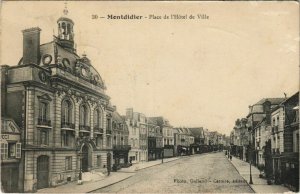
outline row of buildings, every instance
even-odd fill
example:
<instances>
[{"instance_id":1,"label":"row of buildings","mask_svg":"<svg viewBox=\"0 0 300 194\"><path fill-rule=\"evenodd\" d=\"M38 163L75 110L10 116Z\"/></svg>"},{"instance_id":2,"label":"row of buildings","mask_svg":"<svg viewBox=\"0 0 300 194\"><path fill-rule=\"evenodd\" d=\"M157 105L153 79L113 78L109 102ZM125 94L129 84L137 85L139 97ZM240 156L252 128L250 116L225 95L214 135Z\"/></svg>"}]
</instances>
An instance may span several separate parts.
<instances>
[{"instance_id":1,"label":"row of buildings","mask_svg":"<svg viewBox=\"0 0 300 194\"><path fill-rule=\"evenodd\" d=\"M298 92L289 97L281 98L264 98L249 107L249 113L245 118L237 119L233 130L230 135L231 153L246 161L248 161L257 166L265 172L266 178L273 181L277 184L284 184L288 186L293 190L299 190L299 92Z\"/></svg>"},{"instance_id":2,"label":"row of buildings","mask_svg":"<svg viewBox=\"0 0 300 194\"><path fill-rule=\"evenodd\" d=\"M18 64L10 66L6 65L1 65L1 189L6 192L33 192L39 189L62 184L71 181L81 179L83 173L101 172L105 173L109 170L117 170L122 167L126 167L134 163L187 154L198 153L215 150L228 143L224 135L199 128L174 128L164 117L147 117L143 114L135 112L131 109L127 109L125 115L120 115L117 111L116 107L111 105L110 98L106 93L106 87L102 78L92 64L91 60L85 54L81 56L76 51L74 39L74 21L67 16L68 11L64 9L64 15L57 20L58 33L51 42L40 44L41 29L36 27L23 30L23 56L21 56Z\"/></svg>"}]
</instances>

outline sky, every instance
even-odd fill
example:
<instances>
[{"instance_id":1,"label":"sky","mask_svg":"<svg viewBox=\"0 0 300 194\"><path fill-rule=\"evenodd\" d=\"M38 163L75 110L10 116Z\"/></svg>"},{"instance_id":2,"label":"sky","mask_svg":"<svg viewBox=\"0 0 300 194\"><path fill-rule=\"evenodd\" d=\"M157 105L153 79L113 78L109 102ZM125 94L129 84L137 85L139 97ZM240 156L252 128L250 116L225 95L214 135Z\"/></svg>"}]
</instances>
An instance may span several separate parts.
<instances>
[{"instance_id":1,"label":"sky","mask_svg":"<svg viewBox=\"0 0 300 194\"><path fill-rule=\"evenodd\" d=\"M78 54L86 53L93 65L99 72L107 87L106 93L111 97L111 103L117 106L118 113L125 114L125 109L131 107L137 112L141 112L148 116L162 116L169 120L174 127L184 126L189 127L203 127L229 135L237 118L245 117L248 113L248 106L257 102L262 98L283 97L285 92L289 97L299 90L299 5L295 2L107 2L86 2L72 1L68 3L69 16L75 22L74 31ZM22 56L22 29L39 26L41 30L41 43L52 41L53 34L57 34L57 19L63 15L64 1L54 2L25 1L23 2L2 2L1 13L1 64L16 65ZM109 14L117 15L124 14L133 14L148 17L151 13L160 16L175 14L188 15L206 14L210 19L178 20L149 19L133 20L127 20L91 19L96 14L100 17L105 17Z\"/></svg>"}]
</instances>

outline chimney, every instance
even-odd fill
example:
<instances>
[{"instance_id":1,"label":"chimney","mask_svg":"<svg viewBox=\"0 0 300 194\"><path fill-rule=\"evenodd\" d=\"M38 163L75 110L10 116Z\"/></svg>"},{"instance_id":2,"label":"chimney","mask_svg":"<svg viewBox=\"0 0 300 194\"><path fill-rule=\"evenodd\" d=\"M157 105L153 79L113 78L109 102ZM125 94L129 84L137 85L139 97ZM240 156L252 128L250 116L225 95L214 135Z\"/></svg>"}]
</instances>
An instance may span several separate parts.
<instances>
[{"instance_id":1,"label":"chimney","mask_svg":"<svg viewBox=\"0 0 300 194\"><path fill-rule=\"evenodd\" d=\"M113 105L114 110L117 111L117 109L116 105Z\"/></svg>"},{"instance_id":2,"label":"chimney","mask_svg":"<svg viewBox=\"0 0 300 194\"><path fill-rule=\"evenodd\" d=\"M22 31L23 33L23 64L35 64L39 65L40 59L40 33L41 29L38 27L33 27L35 28L26 29Z\"/></svg>"},{"instance_id":3,"label":"chimney","mask_svg":"<svg viewBox=\"0 0 300 194\"><path fill-rule=\"evenodd\" d=\"M9 66L7 65L2 65L1 68L1 115L2 117L6 116L6 111L7 95L7 90L8 74L8 70Z\"/></svg>"},{"instance_id":4,"label":"chimney","mask_svg":"<svg viewBox=\"0 0 300 194\"><path fill-rule=\"evenodd\" d=\"M129 119L133 119L133 108L127 108L126 111L126 118Z\"/></svg>"}]
</instances>

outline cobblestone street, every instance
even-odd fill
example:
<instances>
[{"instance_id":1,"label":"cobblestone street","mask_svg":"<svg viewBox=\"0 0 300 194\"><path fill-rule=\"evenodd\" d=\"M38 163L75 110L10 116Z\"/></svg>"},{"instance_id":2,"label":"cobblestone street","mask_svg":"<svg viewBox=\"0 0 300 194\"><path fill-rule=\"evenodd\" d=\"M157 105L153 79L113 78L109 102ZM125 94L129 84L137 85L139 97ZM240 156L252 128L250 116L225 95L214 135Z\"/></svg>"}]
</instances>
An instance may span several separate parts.
<instances>
[{"instance_id":1,"label":"cobblestone street","mask_svg":"<svg viewBox=\"0 0 300 194\"><path fill-rule=\"evenodd\" d=\"M167 163L138 171L135 175L126 180L102 189L96 190L93 192L120 192L124 193L141 192L207 192L246 193L252 193L253 191L228 160L225 156L223 152L219 153L212 153L187 157Z\"/></svg>"}]
</instances>

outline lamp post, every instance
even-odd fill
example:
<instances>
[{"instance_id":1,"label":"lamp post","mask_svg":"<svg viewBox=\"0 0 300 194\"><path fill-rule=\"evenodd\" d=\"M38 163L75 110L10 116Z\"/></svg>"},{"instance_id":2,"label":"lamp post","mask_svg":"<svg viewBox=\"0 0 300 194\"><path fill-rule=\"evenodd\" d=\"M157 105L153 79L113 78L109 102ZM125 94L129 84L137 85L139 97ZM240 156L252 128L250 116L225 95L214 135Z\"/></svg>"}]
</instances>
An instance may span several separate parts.
<instances>
[{"instance_id":1,"label":"lamp post","mask_svg":"<svg viewBox=\"0 0 300 194\"><path fill-rule=\"evenodd\" d=\"M252 151L253 153L252 148L252 143L251 143L253 139L253 135L252 137L253 132L252 129L253 129L249 123L246 123L246 127L248 128L249 136L248 135L249 139L248 137L249 142L248 157L249 162L250 166L250 177L249 184L253 184L252 175L252 168L251 170L252 162L252 156L253 154ZM252 121L251 123L253 123ZM253 121L253 118L252 119Z\"/></svg>"},{"instance_id":2,"label":"lamp post","mask_svg":"<svg viewBox=\"0 0 300 194\"><path fill-rule=\"evenodd\" d=\"M249 156L250 170L250 179L249 184L253 184L252 177L251 164L252 166L252 152L251 141L249 144Z\"/></svg>"},{"instance_id":3,"label":"lamp post","mask_svg":"<svg viewBox=\"0 0 300 194\"><path fill-rule=\"evenodd\" d=\"M79 171L79 175L78 184L80 184L81 186L82 182L82 151L80 151L78 155L80 164L79 167L80 168Z\"/></svg>"}]
</instances>

